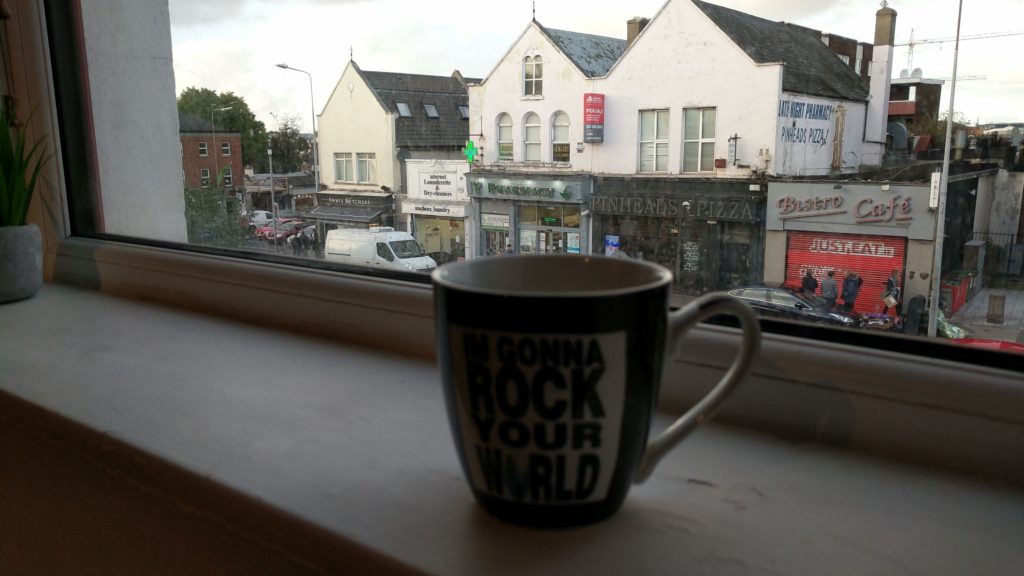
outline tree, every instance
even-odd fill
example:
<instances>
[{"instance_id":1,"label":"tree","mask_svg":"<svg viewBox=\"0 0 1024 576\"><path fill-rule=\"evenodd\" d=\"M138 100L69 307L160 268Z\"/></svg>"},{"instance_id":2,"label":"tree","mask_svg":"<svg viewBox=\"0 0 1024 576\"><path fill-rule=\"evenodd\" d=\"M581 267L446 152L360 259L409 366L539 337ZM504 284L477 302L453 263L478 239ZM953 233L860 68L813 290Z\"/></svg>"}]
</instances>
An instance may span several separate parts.
<instances>
[{"instance_id":1,"label":"tree","mask_svg":"<svg viewBox=\"0 0 1024 576\"><path fill-rule=\"evenodd\" d=\"M289 114L280 118L274 116L278 123L277 130L269 134L270 146L273 152L275 173L280 173L308 171L311 165L312 151L311 142L301 134L298 128L298 118Z\"/></svg>"},{"instance_id":2,"label":"tree","mask_svg":"<svg viewBox=\"0 0 1024 576\"><path fill-rule=\"evenodd\" d=\"M946 134L948 112L944 113L940 113L939 117L926 116L919 119L907 127L913 135L930 135L932 139L931 146L934 149L942 149L944 146ZM953 119L953 130L950 138L955 138L957 130L966 130L969 126L969 121L964 113L958 112L954 112Z\"/></svg>"},{"instance_id":3,"label":"tree","mask_svg":"<svg viewBox=\"0 0 1024 576\"><path fill-rule=\"evenodd\" d=\"M256 119L244 99L230 92L218 93L206 88L187 87L178 98L177 103L179 113L192 115L211 123L218 131L239 133L241 137L242 157L244 165L253 167L256 172L265 172L269 169L266 155L267 135L265 125ZM229 109L214 112L225 108Z\"/></svg>"},{"instance_id":4,"label":"tree","mask_svg":"<svg viewBox=\"0 0 1024 576\"><path fill-rule=\"evenodd\" d=\"M229 167L225 166L217 176L217 187L194 189L185 189L185 211L186 227L189 243L193 244L229 248L241 248L246 241L247 227L243 222L242 210L237 196L229 196L223 185L224 174Z\"/></svg>"}]
</instances>

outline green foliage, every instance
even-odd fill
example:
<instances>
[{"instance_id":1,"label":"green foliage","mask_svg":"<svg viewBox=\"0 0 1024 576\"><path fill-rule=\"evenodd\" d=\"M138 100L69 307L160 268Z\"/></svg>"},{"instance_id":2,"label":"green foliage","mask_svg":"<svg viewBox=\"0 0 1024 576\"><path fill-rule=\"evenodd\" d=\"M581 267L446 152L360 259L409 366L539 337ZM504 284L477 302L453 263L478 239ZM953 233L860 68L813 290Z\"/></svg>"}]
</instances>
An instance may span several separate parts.
<instances>
[{"instance_id":1,"label":"green foliage","mask_svg":"<svg viewBox=\"0 0 1024 576\"><path fill-rule=\"evenodd\" d=\"M192 189L185 189L185 211L186 227L189 243L194 244L227 248L242 248L248 235L247 225L244 221L238 197L230 197L223 185L223 178L228 167L226 165L217 176L217 186L212 188Z\"/></svg>"},{"instance_id":2,"label":"green foliage","mask_svg":"<svg viewBox=\"0 0 1024 576\"><path fill-rule=\"evenodd\" d=\"M286 116L278 120L278 126L275 132L270 133L270 145L273 152L275 173L285 173L301 171L305 162L307 166L312 166L312 146L310 141L302 137L298 127L298 119L293 116Z\"/></svg>"},{"instance_id":3,"label":"green foliage","mask_svg":"<svg viewBox=\"0 0 1024 576\"><path fill-rule=\"evenodd\" d=\"M40 170L49 158L45 154L44 137L29 146L24 130L11 126L15 114L4 105L0 111L0 226L20 226L24 224Z\"/></svg>"},{"instance_id":4,"label":"green foliage","mask_svg":"<svg viewBox=\"0 0 1024 576\"><path fill-rule=\"evenodd\" d=\"M177 99L178 113L190 114L213 124L218 131L239 133L241 138L242 156L244 165L253 167L256 172L268 172L268 161L266 157L267 137L266 127L262 122L258 121L243 98L237 96L231 92L218 93L206 88L187 87ZM223 108L230 108L217 112L213 111Z\"/></svg>"}]
</instances>

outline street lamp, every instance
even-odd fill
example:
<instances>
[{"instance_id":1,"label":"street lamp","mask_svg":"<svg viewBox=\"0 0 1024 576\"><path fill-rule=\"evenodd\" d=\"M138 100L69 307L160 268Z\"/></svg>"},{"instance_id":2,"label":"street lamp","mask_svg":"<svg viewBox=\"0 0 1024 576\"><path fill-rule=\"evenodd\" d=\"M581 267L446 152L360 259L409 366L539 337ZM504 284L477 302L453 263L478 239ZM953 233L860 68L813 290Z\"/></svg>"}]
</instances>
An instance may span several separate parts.
<instances>
[{"instance_id":1,"label":"street lamp","mask_svg":"<svg viewBox=\"0 0 1024 576\"><path fill-rule=\"evenodd\" d=\"M315 191L317 194L320 190L319 161L317 143L317 135L315 119L315 105L313 95L313 86L311 74L306 71L292 67L285 63L278 63L276 66L283 69L290 70L306 74L309 80L311 101L311 122L313 142L313 164L315 183Z\"/></svg>"},{"instance_id":2,"label":"street lamp","mask_svg":"<svg viewBox=\"0 0 1024 576\"><path fill-rule=\"evenodd\" d=\"M231 105L214 109L211 112L211 118L213 129L213 152L215 165L214 176L215 179L219 177L219 169L218 154L220 154L217 141L216 117L216 113L234 109Z\"/></svg>"},{"instance_id":3,"label":"street lamp","mask_svg":"<svg viewBox=\"0 0 1024 576\"><path fill-rule=\"evenodd\" d=\"M274 196L274 183L272 157L272 149L268 140L268 146L267 150L269 165L270 178L271 212L273 225L273 229L274 251L277 252L277 216L275 208L276 204Z\"/></svg>"}]
</instances>

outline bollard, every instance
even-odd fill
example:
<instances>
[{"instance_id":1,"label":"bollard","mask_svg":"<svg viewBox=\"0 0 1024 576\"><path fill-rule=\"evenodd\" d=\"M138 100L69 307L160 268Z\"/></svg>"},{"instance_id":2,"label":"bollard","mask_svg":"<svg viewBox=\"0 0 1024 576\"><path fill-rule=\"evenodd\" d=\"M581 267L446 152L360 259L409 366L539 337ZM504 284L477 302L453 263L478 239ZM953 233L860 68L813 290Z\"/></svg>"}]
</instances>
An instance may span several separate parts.
<instances>
[{"instance_id":1,"label":"bollard","mask_svg":"<svg viewBox=\"0 0 1024 576\"><path fill-rule=\"evenodd\" d=\"M988 297L988 301L987 322L991 323L1000 324L1004 324L1005 294L990 294Z\"/></svg>"}]
</instances>

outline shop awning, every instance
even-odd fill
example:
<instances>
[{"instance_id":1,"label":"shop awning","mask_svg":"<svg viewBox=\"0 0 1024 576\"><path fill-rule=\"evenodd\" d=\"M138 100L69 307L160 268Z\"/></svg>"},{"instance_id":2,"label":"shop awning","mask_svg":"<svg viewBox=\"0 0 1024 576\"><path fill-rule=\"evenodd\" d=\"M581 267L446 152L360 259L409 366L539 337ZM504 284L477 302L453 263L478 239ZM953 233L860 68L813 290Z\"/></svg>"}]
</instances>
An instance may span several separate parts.
<instances>
[{"instance_id":1,"label":"shop awning","mask_svg":"<svg viewBox=\"0 0 1024 576\"><path fill-rule=\"evenodd\" d=\"M377 207L349 206L318 206L306 215L310 218L319 220L334 221L343 221L367 223L372 221L382 213L382 209Z\"/></svg>"}]
</instances>

